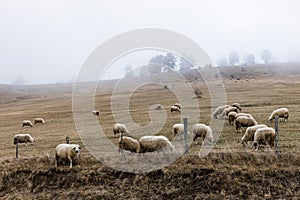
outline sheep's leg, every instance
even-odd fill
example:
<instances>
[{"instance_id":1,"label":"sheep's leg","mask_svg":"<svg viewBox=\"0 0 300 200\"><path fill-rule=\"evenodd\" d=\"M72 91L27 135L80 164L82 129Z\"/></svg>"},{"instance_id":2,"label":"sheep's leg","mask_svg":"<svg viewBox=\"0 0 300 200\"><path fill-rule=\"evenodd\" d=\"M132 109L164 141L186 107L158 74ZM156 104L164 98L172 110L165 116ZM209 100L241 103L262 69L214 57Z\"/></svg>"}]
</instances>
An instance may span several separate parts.
<instances>
[{"instance_id":1,"label":"sheep's leg","mask_svg":"<svg viewBox=\"0 0 300 200\"><path fill-rule=\"evenodd\" d=\"M58 155L56 154L55 158L56 157L55 167L57 168L59 159Z\"/></svg>"}]
</instances>

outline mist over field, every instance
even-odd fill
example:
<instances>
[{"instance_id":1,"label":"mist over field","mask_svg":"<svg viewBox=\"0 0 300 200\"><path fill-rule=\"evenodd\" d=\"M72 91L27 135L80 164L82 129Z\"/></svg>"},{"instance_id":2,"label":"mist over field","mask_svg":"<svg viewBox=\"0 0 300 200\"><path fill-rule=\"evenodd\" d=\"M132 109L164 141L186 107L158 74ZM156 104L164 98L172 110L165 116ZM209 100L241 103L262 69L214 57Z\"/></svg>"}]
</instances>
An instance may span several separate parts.
<instances>
[{"instance_id":1,"label":"mist over field","mask_svg":"<svg viewBox=\"0 0 300 200\"><path fill-rule=\"evenodd\" d=\"M243 64L247 58L251 59L255 58L255 63L262 63L261 53L265 48L272 53L272 62L300 62L300 29L298 25L300 3L296 0L280 1L267 0L263 1L254 0L240 1L231 0L227 1L168 1L160 1L142 2L137 0L121 1L35 1L1 0L0 5L0 64L1 68L0 83L9 84L32 84L70 82L74 81L82 65L93 50L105 41L116 35L124 32L142 28L159 28L171 30L187 36L199 44L208 54L216 64L226 63L231 52L237 52L240 58L239 64ZM125 66L129 65L133 67L146 65L156 53L141 52L136 54L129 55L112 66L105 79L124 77Z\"/></svg>"}]
</instances>

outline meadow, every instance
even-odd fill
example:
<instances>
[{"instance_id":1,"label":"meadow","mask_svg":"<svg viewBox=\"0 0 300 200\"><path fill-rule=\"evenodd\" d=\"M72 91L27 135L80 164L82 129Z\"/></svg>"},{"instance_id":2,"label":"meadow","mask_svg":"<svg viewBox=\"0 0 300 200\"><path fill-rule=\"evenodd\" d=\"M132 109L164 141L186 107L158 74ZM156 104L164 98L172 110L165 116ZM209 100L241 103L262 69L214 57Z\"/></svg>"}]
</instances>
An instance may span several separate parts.
<instances>
[{"instance_id":1,"label":"meadow","mask_svg":"<svg viewBox=\"0 0 300 200\"><path fill-rule=\"evenodd\" d=\"M300 194L300 174L299 170L300 158L300 66L296 64L283 64L225 67L219 69L221 77L211 77L222 79L226 96L226 103L230 104L235 102L240 103L243 112L251 114L259 122L274 128L274 122L269 122L268 118L274 109L285 107L289 109L290 115L288 122L279 122L279 155L276 159L274 148L263 148L256 152L251 146L251 142L246 148L239 142L244 133L236 133L235 128L225 121L220 136L211 152L203 159L198 156L201 147L202 139L197 139L198 143L192 143L188 154L182 156L172 164L151 172L137 173L129 173L116 170L100 162L88 151L77 132L73 117L72 96L73 84L31 85L14 86L10 85L0 85L0 199L151 199L297 199ZM130 95L128 107L130 118L139 128L129 128L136 138L149 131L145 128L151 121L149 112L166 112L166 120L161 129L153 134L165 136L172 140L172 126L176 123L182 123L183 116L179 113L171 113L169 107L178 101L178 94L172 93L183 84L187 83L201 91L201 98L192 97L184 98L183 105L189 105L188 101L197 101L199 107L188 106L184 108L200 118L190 116L189 131L194 121L211 124L211 115L216 105L212 105L211 92L199 74L192 70L181 73L187 81L173 80L165 81L163 85L154 83L165 78L161 76L152 77L152 83L145 85L139 84L142 79L136 78L126 80L120 96ZM95 108L100 110L100 116L96 118L107 138L113 144L117 145L118 139L113 137L112 129L116 114L127 116L124 110L114 110L112 98L117 80L102 82L95 91ZM54 148L59 144L65 142L67 136L72 143L78 143L83 147L80 161L71 169L66 165L54 168ZM26 146L21 144L19 148L19 159L15 159L15 147L13 143L13 136L18 133L30 133L36 140L35 144ZM22 120L27 119L32 120L36 117L42 117L46 120L46 124L22 128ZM130 84L139 86L131 93L126 88L131 88ZM162 104L162 111L155 111L155 104ZM108 156L114 155L111 160L118 158L117 152L109 152ZM209 73L209 69L203 69L203 73Z\"/></svg>"}]
</instances>

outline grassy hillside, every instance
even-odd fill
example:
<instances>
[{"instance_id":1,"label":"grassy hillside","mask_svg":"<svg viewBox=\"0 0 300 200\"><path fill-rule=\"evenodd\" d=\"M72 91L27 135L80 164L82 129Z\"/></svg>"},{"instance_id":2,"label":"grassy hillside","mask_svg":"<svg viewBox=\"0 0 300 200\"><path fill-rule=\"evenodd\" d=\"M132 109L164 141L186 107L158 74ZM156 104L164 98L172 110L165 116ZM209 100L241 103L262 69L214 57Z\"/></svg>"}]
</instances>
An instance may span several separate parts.
<instances>
[{"instance_id":1,"label":"grassy hillside","mask_svg":"<svg viewBox=\"0 0 300 200\"><path fill-rule=\"evenodd\" d=\"M273 149L263 148L255 153L250 144L245 148L237 141L242 137L243 133L236 133L234 128L225 120L221 135L211 153L207 157L200 159L198 155L201 145L201 139L191 145L188 155L182 157L171 165L159 170L148 173L134 174L117 171L97 161L85 148L76 130L73 118L72 103L72 84L17 86L0 85L0 198L7 199L102 199L150 199L201 199L205 198L216 199L276 199L280 198L295 199L300 195L299 179L300 145L300 89L300 69L298 65L292 64L256 66L238 66L220 68L220 72L226 92L226 103L240 102L243 112L252 114L258 122L274 127L274 123L268 122L268 117L273 110L280 107L287 107L290 111L290 118L287 123L279 122L279 141L280 155L277 160ZM142 129L150 122L149 109L154 104L161 104L165 110L167 117L163 127L155 134L168 136L172 140L172 127L174 123L182 122L182 116L177 113L171 113L168 108L178 100L176 95L171 92L184 83L174 80L163 85L154 83L139 86L132 93L128 94L126 90L118 96L129 95L129 112L132 119ZM117 138L113 138L112 127L115 122L115 118L112 106L112 98L113 90L117 81L108 81L99 85L96 92L95 106L100 110L100 115L97 119L107 137L113 144L117 144ZM57 144L63 143L68 135L73 143L79 143L83 148L80 162L71 171L67 165L54 168L54 149ZM196 100L199 105L200 118L196 120L207 124L211 122L211 113L212 109L210 92L199 74L192 70L183 73L189 83L195 88L199 88L202 93L202 98L194 99L184 99L184 101ZM20 145L19 159L15 160L15 147L13 143L13 136L17 133L30 133L36 140L35 145ZM44 125L22 128L21 123L24 119L32 120L36 117L42 117L47 121ZM141 79L136 78L127 80L125 88L129 88L130 84L139 84ZM112 153L111 159L118 159L117 151ZM199 109L194 107L186 107L187 111ZM162 79L164 77L156 76L152 80ZM206 74L211 69L207 68L202 70ZM123 114L122 109L116 113Z\"/></svg>"}]
</instances>

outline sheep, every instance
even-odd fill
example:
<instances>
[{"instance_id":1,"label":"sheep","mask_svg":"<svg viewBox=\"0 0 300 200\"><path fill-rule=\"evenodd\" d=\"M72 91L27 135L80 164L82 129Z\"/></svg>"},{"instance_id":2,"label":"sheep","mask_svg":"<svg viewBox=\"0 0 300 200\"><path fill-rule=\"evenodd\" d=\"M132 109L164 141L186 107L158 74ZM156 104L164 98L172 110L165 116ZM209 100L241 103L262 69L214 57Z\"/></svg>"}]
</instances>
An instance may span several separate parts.
<instances>
[{"instance_id":1,"label":"sheep","mask_svg":"<svg viewBox=\"0 0 300 200\"><path fill-rule=\"evenodd\" d=\"M46 121L42 118L35 118L34 121L35 126L37 124L44 124L45 122Z\"/></svg>"},{"instance_id":2,"label":"sheep","mask_svg":"<svg viewBox=\"0 0 300 200\"><path fill-rule=\"evenodd\" d=\"M22 125L22 127L28 126L33 127L32 122L29 120L23 120Z\"/></svg>"},{"instance_id":3,"label":"sheep","mask_svg":"<svg viewBox=\"0 0 300 200\"><path fill-rule=\"evenodd\" d=\"M121 134L119 141L119 152L124 149L125 150L127 150L132 152L139 153L140 151L140 145L138 141L130 137L122 136Z\"/></svg>"},{"instance_id":4,"label":"sheep","mask_svg":"<svg viewBox=\"0 0 300 200\"><path fill-rule=\"evenodd\" d=\"M205 137L210 143L211 145L213 142L213 136L211 127L201 123L198 123L193 126L193 132L194 136L193 137L193 141L195 141L198 137L202 137L204 141Z\"/></svg>"},{"instance_id":5,"label":"sheep","mask_svg":"<svg viewBox=\"0 0 300 200\"><path fill-rule=\"evenodd\" d=\"M287 108L280 108L278 109L273 111L272 113L269 117L269 121L273 121L271 120L275 119L276 116L278 116L278 118L284 118L284 122L286 122L289 117L289 112Z\"/></svg>"},{"instance_id":6,"label":"sheep","mask_svg":"<svg viewBox=\"0 0 300 200\"><path fill-rule=\"evenodd\" d=\"M92 110L93 115L99 116L100 112L99 110Z\"/></svg>"},{"instance_id":7,"label":"sheep","mask_svg":"<svg viewBox=\"0 0 300 200\"><path fill-rule=\"evenodd\" d=\"M34 138L29 134L16 134L14 137L14 144L21 143L25 143L26 147L28 142L30 142L32 145L35 141Z\"/></svg>"},{"instance_id":8,"label":"sheep","mask_svg":"<svg viewBox=\"0 0 300 200\"><path fill-rule=\"evenodd\" d=\"M140 147L140 153L152 152L156 151L160 151L164 149L168 151L175 151L175 148L169 140L164 136L144 136L139 139Z\"/></svg>"},{"instance_id":9,"label":"sheep","mask_svg":"<svg viewBox=\"0 0 300 200\"><path fill-rule=\"evenodd\" d=\"M259 147L260 144L264 144L273 147L275 142L275 130L273 128L267 127L263 127L265 128L260 128L255 131L254 138L253 146L255 149L255 151L257 151Z\"/></svg>"},{"instance_id":10,"label":"sheep","mask_svg":"<svg viewBox=\"0 0 300 200\"><path fill-rule=\"evenodd\" d=\"M70 162L70 168L72 168L72 166L73 160L77 159L79 157L80 153L80 151L81 147L77 144L60 144L56 146L55 151L55 156L56 160L55 167L57 167L59 159L68 159Z\"/></svg>"},{"instance_id":11,"label":"sheep","mask_svg":"<svg viewBox=\"0 0 300 200\"><path fill-rule=\"evenodd\" d=\"M113 129L113 131L114 137L118 137L117 133L118 134L123 134L121 135L126 134L128 136L130 136L130 134L127 128L126 128L125 124L118 123L114 124Z\"/></svg>"},{"instance_id":12,"label":"sheep","mask_svg":"<svg viewBox=\"0 0 300 200\"><path fill-rule=\"evenodd\" d=\"M251 126L247 128L244 135L241 139L241 142L243 145L245 147L248 141L253 141L254 139L254 135L257 129L267 127L265 124L259 124L257 125Z\"/></svg>"},{"instance_id":13,"label":"sheep","mask_svg":"<svg viewBox=\"0 0 300 200\"><path fill-rule=\"evenodd\" d=\"M217 107L213 114L212 113L212 117L215 119L218 119L220 115L221 115L224 110L225 109L231 106L229 105L225 105Z\"/></svg>"},{"instance_id":14,"label":"sheep","mask_svg":"<svg viewBox=\"0 0 300 200\"><path fill-rule=\"evenodd\" d=\"M242 109L239 103L235 103L231 104L232 107L236 107L240 112Z\"/></svg>"},{"instance_id":15,"label":"sheep","mask_svg":"<svg viewBox=\"0 0 300 200\"><path fill-rule=\"evenodd\" d=\"M235 112L238 113L238 108L231 106L226 108L225 108L221 114L220 117L223 118L225 118L229 116L227 115L231 112Z\"/></svg>"},{"instance_id":16,"label":"sheep","mask_svg":"<svg viewBox=\"0 0 300 200\"><path fill-rule=\"evenodd\" d=\"M172 112L181 112L181 109L179 107L173 105L173 107L172 105L170 109L171 111Z\"/></svg>"},{"instance_id":17,"label":"sheep","mask_svg":"<svg viewBox=\"0 0 300 200\"><path fill-rule=\"evenodd\" d=\"M229 112L228 116L228 120L230 125L233 125L235 118L236 120L237 114L237 113L233 111L231 112Z\"/></svg>"},{"instance_id":18,"label":"sheep","mask_svg":"<svg viewBox=\"0 0 300 200\"><path fill-rule=\"evenodd\" d=\"M236 118L235 123L234 121L235 127L237 132L241 131L241 128L244 127L248 127L252 126L257 125L257 124L256 120L252 117L242 116L240 116Z\"/></svg>"},{"instance_id":19,"label":"sheep","mask_svg":"<svg viewBox=\"0 0 300 200\"><path fill-rule=\"evenodd\" d=\"M244 116L253 118L253 116L251 114L247 113L238 113L236 117L236 118L240 116Z\"/></svg>"},{"instance_id":20,"label":"sheep","mask_svg":"<svg viewBox=\"0 0 300 200\"><path fill-rule=\"evenodd\" d=\"M182 105L178 103L176 103L172 106L175 106L179 108L181 110L182 109Z\"/></svg>"},{"instance_id":21,"label":"sheep","mask_svg":"<svg viewBox=\"0 0 300 200\"><path fill-rule=\"evenodd\" d=\"M228 116L229 123L230 125L234 125L234 122L237 117L242 116L250 117L254 118L253 117L251 114L245 113L237 113L233 111L229 113Z\"/></svg>"},{"instance_id":22,"label":"sheep","mask_svg":"<svg viewBox=\"0 0 300 200\"><path fill-rule=\"evenodd\" d=\"M224 110L225 109L231 107L235 107L240 111L242 110L239 103L234 103L230 105L225 105L217 107L213 114L212 115L213 118L216 119L220 118L220 116Z\"/></svg>"},{"instance_id":23,"label":"sheep","mask_svg":"<svg viewBox=\"0 0 300 200\"><path fill-rule=\"evenodd\" d=\"M180 138L183 136L184 132L184 124L174 124L173 127L172 131L173 129L173 136L176 137L176 135L179 139Z\"/></svg>"}]
</instances>

